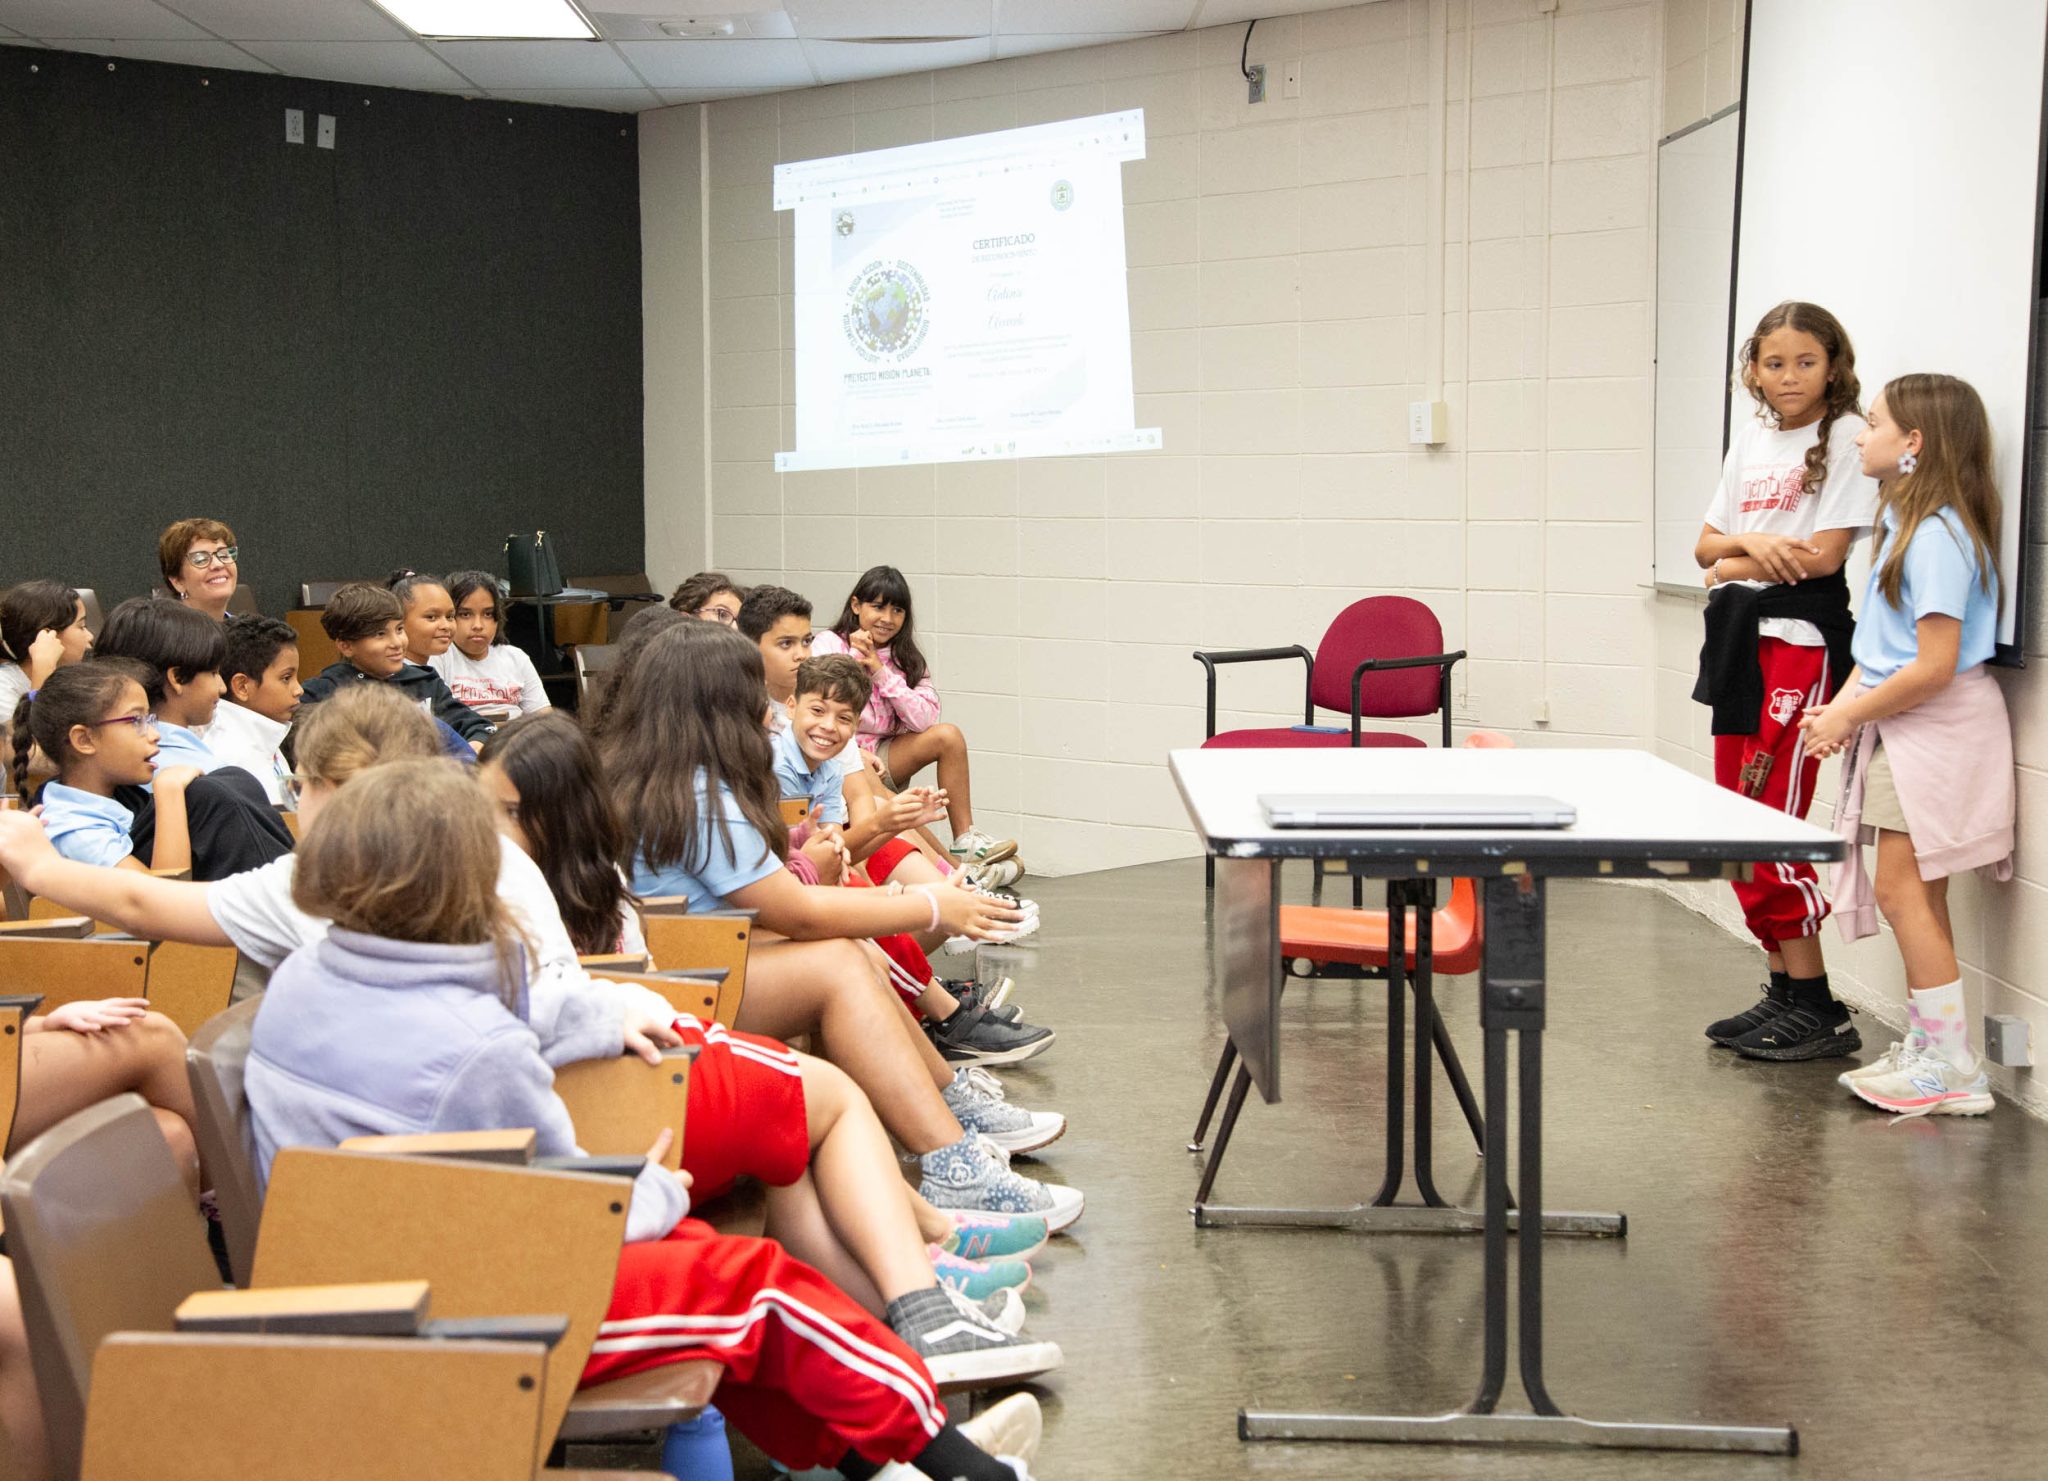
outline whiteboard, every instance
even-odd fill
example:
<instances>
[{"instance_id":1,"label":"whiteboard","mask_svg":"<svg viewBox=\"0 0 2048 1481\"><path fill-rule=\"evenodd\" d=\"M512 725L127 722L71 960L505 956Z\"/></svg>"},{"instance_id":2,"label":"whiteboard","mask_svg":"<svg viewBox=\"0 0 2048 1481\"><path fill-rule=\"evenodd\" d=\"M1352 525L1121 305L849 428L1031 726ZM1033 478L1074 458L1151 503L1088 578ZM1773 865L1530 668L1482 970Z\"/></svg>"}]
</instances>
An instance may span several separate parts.
<instances>
[{"instance_id":1,"label":"whiteboard","mask_svg":"<svg viewBox=\"0 0 2048 1481\"><path fill-rule=\"evenodd\" d=\"M1976 387L1990 414L2004 514L2000 561L2007 590L1998 635L2002 658L2019 659L2016 641L2039 251L2044 53L2048 45L2048 0L1751 0L1735 309L1740 331L1780 299L1809 299L1837 314L1854 342L1866 403L1894 375L1932 370L1960 376Z\"/></svg>"},{"instance_id":2,"label":"whiteboard","mask_svg":"<svg viewBox=\"0 0 2048 1481\"><path fill-rule=\"evenodd\" d=\"M1703 590L1701 571L1691 555L1723 462L1730 411L1731 329L1740 117L1739 104L1661 142L1658 151L1654 440L1655 581Z\"/></svg>"}]
</instances>

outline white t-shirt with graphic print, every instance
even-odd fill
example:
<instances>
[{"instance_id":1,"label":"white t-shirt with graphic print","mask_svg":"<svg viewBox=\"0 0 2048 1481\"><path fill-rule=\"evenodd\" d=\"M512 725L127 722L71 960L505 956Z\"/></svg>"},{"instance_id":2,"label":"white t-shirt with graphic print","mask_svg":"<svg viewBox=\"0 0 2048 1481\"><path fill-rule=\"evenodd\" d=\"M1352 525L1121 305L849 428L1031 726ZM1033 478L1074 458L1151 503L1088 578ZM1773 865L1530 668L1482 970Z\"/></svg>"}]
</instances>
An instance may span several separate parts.
<instances>
[{"instance_id":1,"label":"white t-shirt with graphic print","mask_svg":"<svg viewBox=\"0 0 2048 1481\"><path fill-rule=\"evenodd\" d=\"M1804 458L1818 436L1818 423L1791 432L1780 431L1753 417L1736 428L1718 487L1703 522L1725 535L1766 532L1808 541L1819 530L1850 529L1852 542L1869 532L1876 518L1878 483L1861 472L1861 456L1854 440L1867 425L1860 416L1839 416L1830 429L1826 477L1816 498L1804 489ZM1813 624L1797 618L1764 618L1759 624L1759 634L1802 646L1823 646L1823 636ZM1759 580L1740 583L1757 588L1777 584Z\"/></svg>"}]
</instances>

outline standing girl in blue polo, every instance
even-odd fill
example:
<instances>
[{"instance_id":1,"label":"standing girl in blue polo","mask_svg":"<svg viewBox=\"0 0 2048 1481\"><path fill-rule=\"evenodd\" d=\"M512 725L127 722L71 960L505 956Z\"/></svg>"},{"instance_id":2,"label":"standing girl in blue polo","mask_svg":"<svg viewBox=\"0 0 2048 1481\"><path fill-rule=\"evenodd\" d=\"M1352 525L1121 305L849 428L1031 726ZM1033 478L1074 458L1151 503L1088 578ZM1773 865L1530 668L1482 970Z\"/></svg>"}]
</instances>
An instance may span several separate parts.
<instances>
[{"instance_id":1,"label":"standing girl in blue polo","mask_svg":"<svg viewBox=\"0 0 2048 1481\"><path fill-rule=\"evenodd\" d=\"M1913 373L1890 382L1871 407L1868 428L1858 437L1864 471L1881 482L1880 523L1853 651L1858 666L1840 697L1802 720L1807 755L1818 758L1849 747L1836 823L1853 846L1836 879L1837 919L1847 940L1876 933L1879 908L1893 927L1910 991L1910 1032L1877 1062L1842 1074L1840 1082L1868 1104L1897 1115L1983 1114L1993 1107L1987 1079L1973 1050L1947 903L1948 876L1978 867L2002 881L2011 878L2016 792L2010 726L2002 692L1983 666L1993 654L2000 601L1997 543L2001 517L1988 418L1977 392L1954 376ZM1877 844L1874 890L1863 869L1861 843Z\"/></svg>"}]
</instances>

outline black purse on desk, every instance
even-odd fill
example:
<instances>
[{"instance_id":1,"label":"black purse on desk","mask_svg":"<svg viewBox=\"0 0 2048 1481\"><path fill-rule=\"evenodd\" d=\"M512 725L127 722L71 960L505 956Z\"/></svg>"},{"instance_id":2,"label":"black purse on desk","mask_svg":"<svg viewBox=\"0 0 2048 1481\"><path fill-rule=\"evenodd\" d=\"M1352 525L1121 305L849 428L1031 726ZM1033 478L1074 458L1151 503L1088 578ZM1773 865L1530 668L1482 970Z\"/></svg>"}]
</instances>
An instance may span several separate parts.
<instances>
[{"instance_id":1,"label":"black purse on desk","mask_svg":"<svg viewBox=\"0 0 2048 1481\"><path fill-rule=\"evenodd\" d=\"M503 548L507 574L511 592L522 595L553 596L563 592L565 585L556 548L545 530L537 530L529 534L517 533L508 535Z\"/></svg>"}]
</instances>

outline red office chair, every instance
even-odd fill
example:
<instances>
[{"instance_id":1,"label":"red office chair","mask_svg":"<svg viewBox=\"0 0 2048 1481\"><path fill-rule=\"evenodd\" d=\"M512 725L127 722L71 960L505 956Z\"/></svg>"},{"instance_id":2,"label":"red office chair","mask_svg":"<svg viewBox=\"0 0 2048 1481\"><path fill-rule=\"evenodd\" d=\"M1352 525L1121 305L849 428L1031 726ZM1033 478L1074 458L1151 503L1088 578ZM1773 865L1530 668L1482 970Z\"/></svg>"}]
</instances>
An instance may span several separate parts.
<instances>
[{"instance_id":1,"label":"red office chair","mask_svg":"<svg viewBox=\"0 0 2048 1481\"><path fill-rule=\"evenodd\" d=\"M1443 746L1451 746L1451 672L1466 651L1445 652L1441 625L1427 604L1403 596L1374 596L1350 604L1331 622L1314 656L1303 646L1193 653L1206 672L1205 748L1289 748L1426 747L1424 739L1400 732L1362 729L1362 719L1416 718L1440 713ZM1302 722L1299 726L1246 728L1217 734L1217 665L1299 658L1307 667ZM1350 727L1316 725L1317 707L1348 714ZM1205 861L1205 884L1214 890L1214 860ZM1314 875L1316 898L1320 902L1323 871L1319 862ZM1362 902L1354 880L1354 906Z\"/></svg>"}]
</instances>

